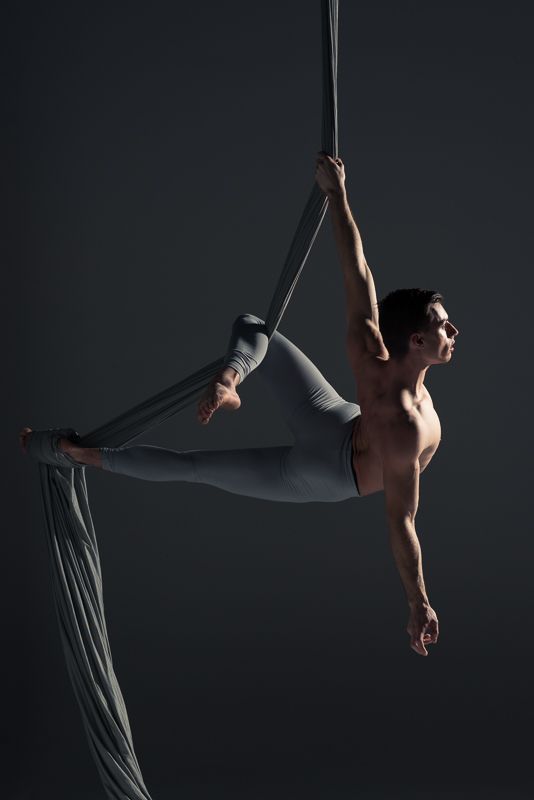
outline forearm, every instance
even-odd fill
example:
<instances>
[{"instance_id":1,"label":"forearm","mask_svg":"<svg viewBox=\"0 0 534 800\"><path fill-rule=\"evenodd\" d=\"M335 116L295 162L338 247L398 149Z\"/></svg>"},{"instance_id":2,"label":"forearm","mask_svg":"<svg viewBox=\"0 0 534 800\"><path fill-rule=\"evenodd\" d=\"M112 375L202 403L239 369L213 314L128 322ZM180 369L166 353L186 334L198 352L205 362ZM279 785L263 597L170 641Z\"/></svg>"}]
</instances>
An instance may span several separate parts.
<instances>
[{"instance_id":1,"label":"forearm","mask_svg":"<svg viewBox=\"0 0 534 800\"><path fill-rule=\"evenodd\" d=\"M370 272L365 259L361 236L349 206L346 192L344 188L338 192L329 194L329 203L332 225L337 249L342 268L347 300L347 309L349 321L353 315L359 318L363 315L372 319L373 311L370 303L364 303L369 294Z\"/></svg>"},{"instance_id":2,"label":"forearm","mask_svg":"<svg viewBox=\"0 0 534 800\"><path fill-rule=\"evenodd\" d=\"M423 577L421 547L416 533L414 524L409 522L390 524L390 542L395 562L399 572L410 606L421 604L429 604Z\"/></svg>"}]
</instances>

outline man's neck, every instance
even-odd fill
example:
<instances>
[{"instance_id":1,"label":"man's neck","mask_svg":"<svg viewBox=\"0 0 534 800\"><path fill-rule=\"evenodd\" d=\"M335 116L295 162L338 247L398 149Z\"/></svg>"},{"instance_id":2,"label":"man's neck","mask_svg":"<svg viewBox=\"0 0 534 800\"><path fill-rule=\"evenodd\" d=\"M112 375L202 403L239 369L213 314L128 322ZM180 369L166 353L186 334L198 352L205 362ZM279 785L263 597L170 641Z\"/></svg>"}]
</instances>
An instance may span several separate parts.
<instances>
[{"instance_id":1,"label":"man's neck","mask_svg":"<svg viewBox=\"0 0 534 800\"><path fill-rule=\"evenodd\" d=\"M390 360L390 372L392 384L401 389L407 390L415 400L421 400L424 389L424 382L429 365L422 365L419 360L411 360L407 358L402 361L398 362L393 359Z\"/></svg>"}]
</instances>

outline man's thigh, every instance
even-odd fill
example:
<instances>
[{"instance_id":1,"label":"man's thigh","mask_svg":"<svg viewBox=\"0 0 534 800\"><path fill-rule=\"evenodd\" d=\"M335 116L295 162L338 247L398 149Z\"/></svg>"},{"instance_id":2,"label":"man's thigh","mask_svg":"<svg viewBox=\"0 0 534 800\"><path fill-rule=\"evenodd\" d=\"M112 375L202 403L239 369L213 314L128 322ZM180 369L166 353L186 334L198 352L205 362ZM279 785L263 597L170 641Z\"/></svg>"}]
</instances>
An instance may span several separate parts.
<instances>
[{"instance_id":1,"label":"man's thigh","mask_svg":"<svg viewBox=\"0 0 534 800\"><path fill-rule=\"evenodd\" d=\"M283 415L294 434L298 436L302 431L304 426L306 430L313 426L313 420L318 421L318 417L329 413L345 402L310 359L291 341L277 331L271 337L266 355L257 370L275 396L281 407Z\"/></svg>"}]
</instances>

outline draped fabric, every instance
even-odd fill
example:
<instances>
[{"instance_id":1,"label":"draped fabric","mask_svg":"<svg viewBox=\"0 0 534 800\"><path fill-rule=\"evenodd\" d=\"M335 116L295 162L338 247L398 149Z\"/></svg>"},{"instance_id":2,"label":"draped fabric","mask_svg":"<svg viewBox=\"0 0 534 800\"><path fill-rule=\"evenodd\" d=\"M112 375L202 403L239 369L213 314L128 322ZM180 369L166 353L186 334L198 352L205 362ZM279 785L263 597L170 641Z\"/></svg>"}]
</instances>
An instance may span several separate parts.
<instances>
[{"instance_id":1,"label":"draped fabric","mask_svg":"<svg viewBox=\"0 0 534 800\"><path fill-rule=\"evenodd\" d=\"M150 796L143 780L135 754L126 708L114 671L104 612L102 578L97 541L90 509L84 468L69 468L40 463L39 468L55 603L67 667L81 711L84 726L99 773L109 798L125 800L149 800ZM89 447L125 445L197 400L214 375L224 365L222 356L186 378L137 405L80 438L79 444ZM276 330L290 299L326 212L327 200L316 183L309 196L292 242L266 316L267 331L270 337ZM336 100L338 0L321 0L323 84L322 149L337 158L337 104Z\"/></svg>"}]
</instances>

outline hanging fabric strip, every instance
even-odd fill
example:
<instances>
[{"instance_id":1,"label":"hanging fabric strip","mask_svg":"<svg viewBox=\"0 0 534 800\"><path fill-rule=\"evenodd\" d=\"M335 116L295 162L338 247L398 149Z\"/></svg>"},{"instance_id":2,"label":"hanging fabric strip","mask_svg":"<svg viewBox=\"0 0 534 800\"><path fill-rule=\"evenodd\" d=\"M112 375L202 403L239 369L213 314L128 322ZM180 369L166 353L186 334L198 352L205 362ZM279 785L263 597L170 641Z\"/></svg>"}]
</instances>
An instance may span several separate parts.
<instances>
[{"instance_id":1,"label":"hanging fabric strip","mask_svg":"<svg viewBox=\"0 0 534 800\"><path fill-rule=\"evenodd\" d=\"M68 468L39 463L41 490L45 514L54 598L68 671L73 685L92 753L108 797L114 800L150 800L134 751L131 732L124 702L114 671L104 613L102 579L98 547L89 505L84 468ZM178 383L146 400L81 438L81 446L122 446L195 402L223 363L222 356ZM274 333L287 306L326 212L327 201L318 186L314 185L294 236L266 318L269 335ZM338 0L321 0L322 19L323 101L322 150L337 157L337 108L336 99Z\"/></svg>"}]
</instances>

